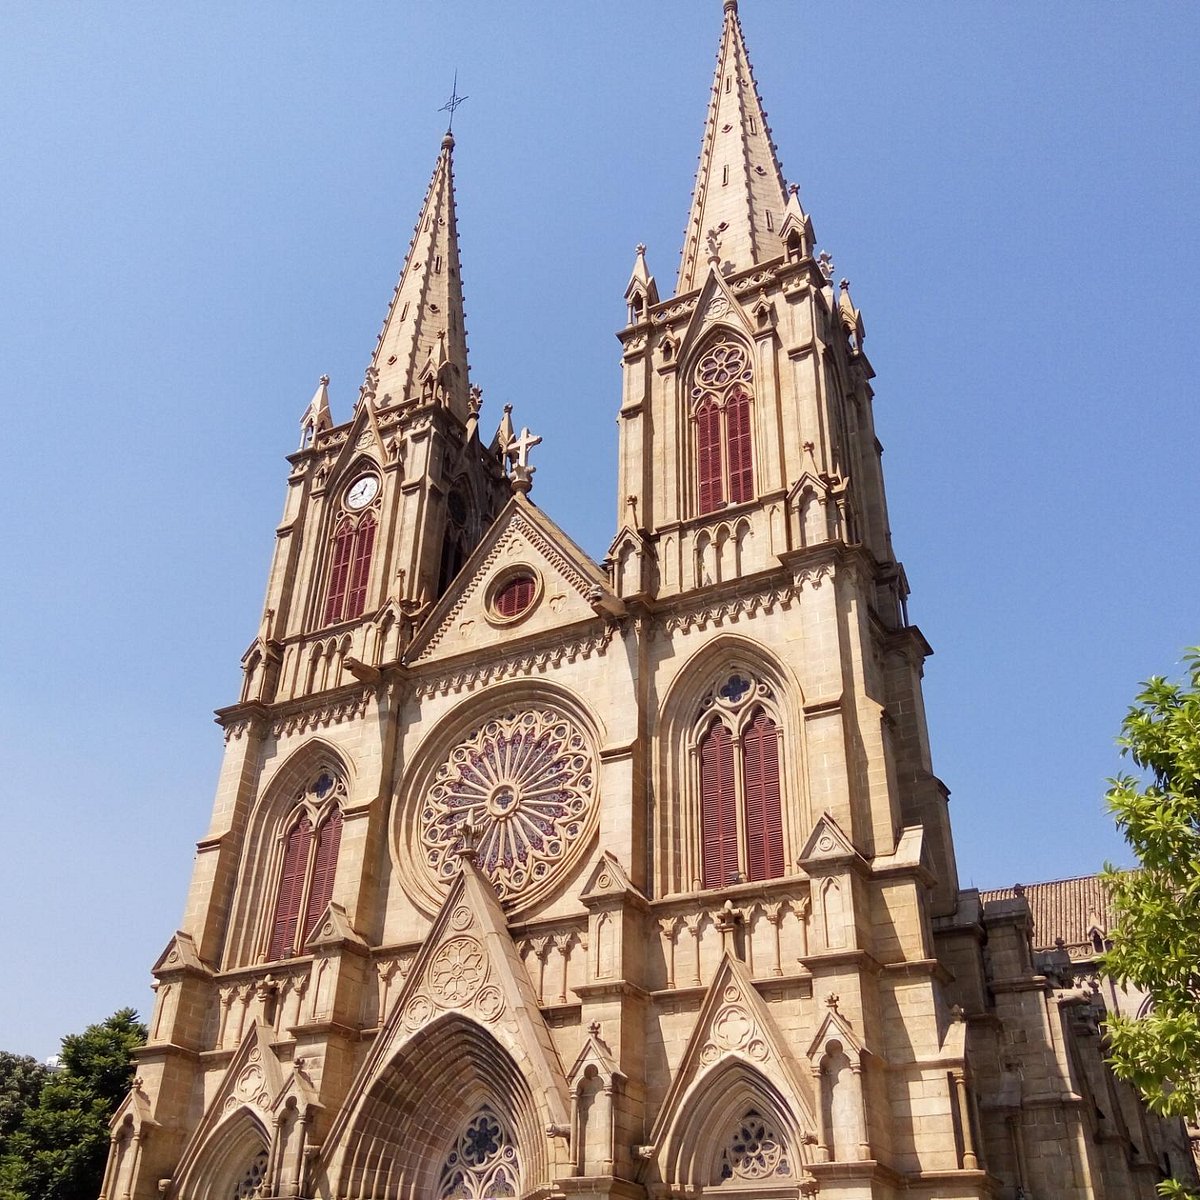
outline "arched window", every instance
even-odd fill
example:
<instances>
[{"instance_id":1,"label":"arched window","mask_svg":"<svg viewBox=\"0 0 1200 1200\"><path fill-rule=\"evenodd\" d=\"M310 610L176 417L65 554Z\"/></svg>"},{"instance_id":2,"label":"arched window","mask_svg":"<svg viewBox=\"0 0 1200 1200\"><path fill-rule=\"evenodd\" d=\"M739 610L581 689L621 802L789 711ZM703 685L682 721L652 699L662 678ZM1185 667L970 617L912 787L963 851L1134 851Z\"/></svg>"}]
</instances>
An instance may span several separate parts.
<instances>
[{"instance_id":1,"label":"arched window","mask_svg":"<svg viewBox=\"0 0 1200 1200\"><path fill-rule=\"evenodd\" d=\"M366 607L369 579L378 523L379 476L370 471L357 477L347 488L342 501L344 510L337 522L333 533L326 598L323 610L323 625L329 625L359 617Z\"/></svg>"},{"instance_id":2,"label":"arched window","mask_svg":"<svg viewBox=\"0 0 1200 1200\"><path fill-rule=\"evenodd\" d=\"M345 796L345 785L328 770L323 770L301 793L284 826L278 887L271 921L267 957L271 961L299 954L315 929L316 923L332 897L343 822L341 804Z\"/></svg>"},{"instance_id":3,"label":"arched window","mask_svg":"<svg viewBox=\"0 0 1200 1200\"><path fill-rule=\"evenodd\" d=\"M751 429L753 368L747 350L738 342L726 338L711 346L700 359L694 370L690 395L695 432L695 467L697 482L697 508L700 515L718 510L727 503L738 504L751 500L754 495L753 451Z\"/></svg>"},{"instance_id":4,"label":"arched window","mask_svg":"<svg viewBox=\"0 0 1200 1200\"><path fill-rule=\"evenodd\" d=\"M774 1123L755 1109L750 1109L735 1124L723 1147L718 1164L718 1182L748 1183L774 1177L788 1178L794 1174L786 1144L775 1128Z\"/></svg>"},{"instance_id":5,"label":"arched window","mask_svg":"<svg viewBox=\"0 0 1200 1200\"><path fill-rule=\"evenodd\" d=\"M494 1112L486 1104L473 1116L447 1156L439 1178L438 1200L497 1200L518 1195L519 1177L516 1150L507 1131Z\"/></svg>"},{"instance_id":6,"label":"arched window","mask_svg":"<svg viewBox=\"0 0 1200 1200\"><path fill-rule=\"evenodd\" d=\"M698 739L701 858L701 885L706 888L719 888L740 880L759 881L781 877L785 871L780 762L780 730L763 702L773 700L769 685L733 672L702 702Z\"/></svg>"}]
</instances>

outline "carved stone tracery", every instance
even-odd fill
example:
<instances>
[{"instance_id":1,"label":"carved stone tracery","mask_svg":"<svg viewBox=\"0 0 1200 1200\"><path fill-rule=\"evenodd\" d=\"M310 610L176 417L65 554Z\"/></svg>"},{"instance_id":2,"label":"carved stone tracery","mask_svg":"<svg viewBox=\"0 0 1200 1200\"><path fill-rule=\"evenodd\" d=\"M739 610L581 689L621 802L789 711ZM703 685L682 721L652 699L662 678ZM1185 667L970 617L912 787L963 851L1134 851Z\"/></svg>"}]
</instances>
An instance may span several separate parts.
<instances>
[{"instance_id":1,"label":"carved stone tracery","mask_svg":"<svg viewBox=\"0 0 1200 1200\"><path fill-rule=\"evenodd\" d=\"M503 714L487 721L458 743L438 771L421 811L419 840L425 862L439 882L448 883L457 871L456 850L468 825L478 829L476 860L503 900L519 897L545 879L578 848L594 813L597 782L592 753L582 732L564 715L547 707Z\"/></svg>"}]
</instances>

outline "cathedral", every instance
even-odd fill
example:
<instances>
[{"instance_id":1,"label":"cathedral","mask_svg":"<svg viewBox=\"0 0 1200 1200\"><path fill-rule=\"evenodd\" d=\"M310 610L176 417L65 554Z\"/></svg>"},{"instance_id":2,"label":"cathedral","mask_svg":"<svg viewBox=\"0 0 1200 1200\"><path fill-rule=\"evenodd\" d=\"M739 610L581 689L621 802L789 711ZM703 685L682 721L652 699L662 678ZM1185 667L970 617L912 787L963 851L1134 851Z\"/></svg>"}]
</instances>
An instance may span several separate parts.
<instances>
[{"instance_id":1,"label":"cathedral","mask_svg":"<svg viewBox=\"0 0 1200 1200\"><path fill-rule=\"evenodd\" d=\"M451 134L443 138L409 251L351 417L335 422L324 378L302 416L258 632L244 657L241 697L218 713L226 745L210 826L199 843L183 922L154 965L156 1002L132 1090L114 1118L101 1200L304 1198L311 1200L666 1200L670 1198L1151 1198L1163 1178L1196 1179L1181 1128L1153 1117L1104 1065L1104 996L1055 949L1035 950L1028 898L959 888L945 788L933 771L920 687L928 643L907 617L905 573L893 550L861 314L815 242L813 221L781 173L733 0L713 5L723 27L676 287L662 294L638 246L625 297L615 537L596 563L531 499L533 435L505 410L493 434L468 373Z\"/></svg>"}]
</instances>

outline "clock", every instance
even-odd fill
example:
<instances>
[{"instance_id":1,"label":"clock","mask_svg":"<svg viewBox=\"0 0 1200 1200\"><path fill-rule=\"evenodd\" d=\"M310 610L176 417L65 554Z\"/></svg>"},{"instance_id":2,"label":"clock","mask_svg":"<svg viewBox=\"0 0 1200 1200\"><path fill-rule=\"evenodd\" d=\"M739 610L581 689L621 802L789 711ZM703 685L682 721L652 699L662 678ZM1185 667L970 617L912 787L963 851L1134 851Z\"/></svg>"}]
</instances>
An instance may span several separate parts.
<instances>
[{"instance_id":1,"label":"clock","mask_svg":"<svg viewBox=\"0 0 1200 1200\"><path fill-rule=\"evenodd\" d=\"M357 479L346 492L345 501L346 506L353 510L361 509L370 503L375 497L379 490L379 478L372 474L366 474Z\"/></svg>"}]
</instances>

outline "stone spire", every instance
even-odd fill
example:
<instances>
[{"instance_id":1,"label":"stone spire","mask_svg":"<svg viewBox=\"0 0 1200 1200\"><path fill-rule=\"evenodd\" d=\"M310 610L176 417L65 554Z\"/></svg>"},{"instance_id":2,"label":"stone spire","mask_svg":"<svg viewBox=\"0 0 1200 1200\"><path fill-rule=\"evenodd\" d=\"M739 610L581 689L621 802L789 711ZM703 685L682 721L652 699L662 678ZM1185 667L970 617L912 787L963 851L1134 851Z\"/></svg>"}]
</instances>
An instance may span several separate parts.
<instances>
[{"instance_id":1,"label":"stone spire","mask_svg":"<svg viewBox=\"0 0 1200 1200\"><path fill-rule=\"evenodd\" d=\"M465 423L469 415L469 379L453 180L453 135L446 133L405 262L370 366L379 373L375 389L380 408L410 400L441 402Z\"/></svg>"},{"instance_id":2,"label":"stone spire","mask_svg":"<svg viewBox=\"0 0 1200 1200\"><path fill-rule=\"evenodd\" d=\"M722 269L736 271L782 255L783 247L779 233L785 210L785 186L750 65L738 16L737 0L725 0L723 32L703 139L693 199L687 223L676 293L681 294L700 286L711 261Z\"/></svg>"}]
</instances>

